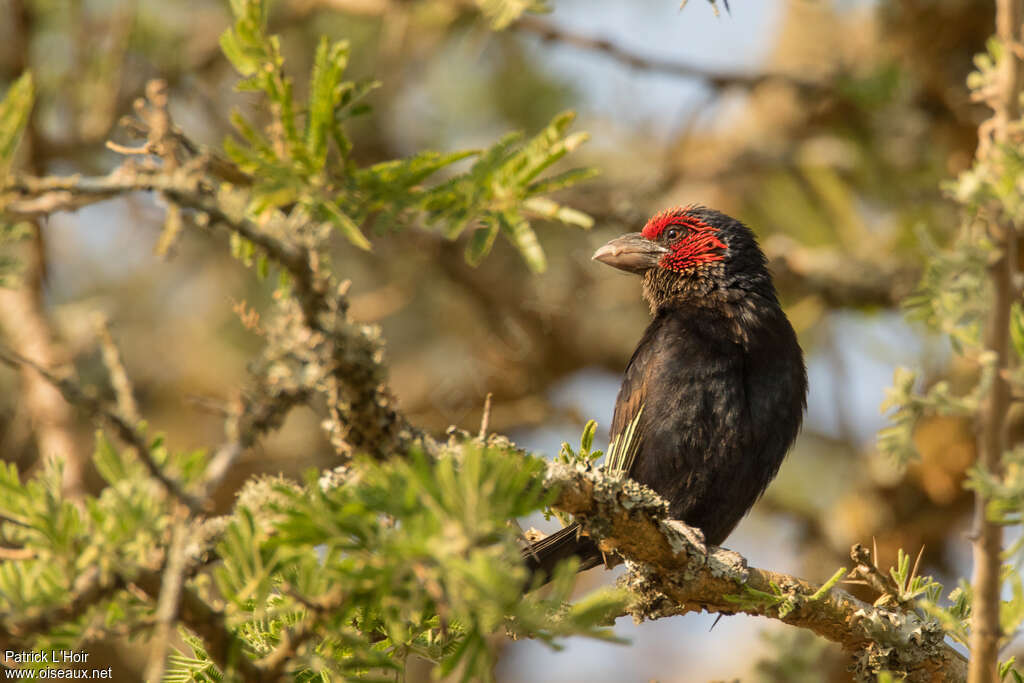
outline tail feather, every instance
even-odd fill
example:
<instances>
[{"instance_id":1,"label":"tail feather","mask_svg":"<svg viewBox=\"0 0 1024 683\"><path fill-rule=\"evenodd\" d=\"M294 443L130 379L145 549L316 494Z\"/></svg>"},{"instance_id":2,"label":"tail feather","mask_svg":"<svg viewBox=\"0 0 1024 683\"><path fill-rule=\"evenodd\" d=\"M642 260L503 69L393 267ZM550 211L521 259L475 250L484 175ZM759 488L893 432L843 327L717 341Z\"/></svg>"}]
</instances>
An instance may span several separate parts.
<instances>
[{"instance_id":1,"label":"tail feather","mask_svg":"<svg viewBox=\"0 0 1024 683\"><path fill-rule=\"evenodd\" d=\"M598 566L603 563L603 554L591 538L582 534L579 523L573 523L524 549L523 554L524 560L530 572L528 587L537 584L537 577L542 577L541 584L549 582L559 561L575 556L580 560L579 570L581 571Z\"/></svg>"}]
</instances>

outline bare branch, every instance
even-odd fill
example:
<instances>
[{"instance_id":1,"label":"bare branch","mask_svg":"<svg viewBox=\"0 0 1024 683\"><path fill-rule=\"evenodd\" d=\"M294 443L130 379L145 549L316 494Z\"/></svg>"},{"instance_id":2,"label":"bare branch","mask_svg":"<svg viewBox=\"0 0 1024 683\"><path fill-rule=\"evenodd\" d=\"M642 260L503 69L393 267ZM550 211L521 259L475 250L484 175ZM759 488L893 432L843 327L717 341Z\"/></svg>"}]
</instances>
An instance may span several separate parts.
<instances>
[{"instance_id":1,"label":"bare branch","mask_svg":"<svg viewBox=\"0 0 1024 683\"><path fill-rule=\"evenodd\" d=\"M116 411L112 410L101 400L88 394L76 381L59 377L33 361L0 346L0 362L14 368L29 367L57 389L68 403L78 408L95 420L105 423L112 428L118 438L133 448L151 476L163 486L165 490L195 513L203 513L203 503L183 488L180 482L173 479L153 460L145 436Z\"/></svg>"},{"instance_id":2,"label":"bare branch","mask_svg":"<svg viewBox=\"0 0 1024 683\"><path fill-rule=\"evenodd\" d=\"M583 50L600 53L631 68L702 81L715 91L733 87L750 89L767 82L776 81L785 82L806 90L821 90L826 87L826 83L804 79L796 75L777 73L744 73L716 71L688 63L642 55L627 49L606 38L597 38L563 28L537 16L525 15L510 25L509 29L539 37L542 41L559 43Z\"/></svg>"},{"instance_id":3,"label":"bare branch","mask_svg":"<svg viewBox=\"0 0 1024 683\"><path fill-rule=\"evenodd\" d=\"M115 394L119 413L130 423L138 423L141 419L131 383L126 370L123 364L120 352L110 332L108 320L101 314L97 314L96 321L96 328L100 343L104 364L110 377L111 384Z\"/></svg>"},{"instance_id":4,"label":"bare branch","mask_svg":"<svg viewBox=\"0 0 1024 683\"><path fill-rule=\"evenodd\" d=\"M179 518L173 527L165 565L162 574L160 591L156 601L156 626L147 665L145 681L160 681L164 678L167 647L173 635L177 621L182 592L184 584L187 559L186 548L187 522Z\"/></svg>"},{"instance_id":5,"label":"bare branch","mask_svg":"<svg viewBox=\"0 0 1024 683\"><path fill-rule=\"evenodd\" d=\"M887 260L880 258L865 260L836 249L807 247L784 235L772 235L763 246L778 290L797 292L803 295L813 294L819 297L830 307L857 306L896 306L903 297L910 293L920 278L920 269L917 265L892 259Z\"/></svg>"}]
</instances>

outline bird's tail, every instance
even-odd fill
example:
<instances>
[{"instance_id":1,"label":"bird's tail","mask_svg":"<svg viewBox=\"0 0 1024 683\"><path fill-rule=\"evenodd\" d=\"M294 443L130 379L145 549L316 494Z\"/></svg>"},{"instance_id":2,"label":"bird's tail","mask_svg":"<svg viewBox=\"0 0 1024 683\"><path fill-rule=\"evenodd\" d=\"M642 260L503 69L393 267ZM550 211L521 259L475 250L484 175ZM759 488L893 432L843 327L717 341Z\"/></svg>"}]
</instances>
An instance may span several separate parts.
<instances>
[{"instance_id":1,"label":"bird's tail","mask_svg":"<svg viewBox=\"0 0 1024 683\"><path fill-rule=\"evenodd\" d=\"M527 585L531 587L547 583L552 577L555 567L560 561L575 556L580 560L579 571L595 567L603 563L603 554L591 538L582 534L579 523L574 523L534 543L523 551L524 560L530 572L530 576Z\"/></svg>"}]
</instances>

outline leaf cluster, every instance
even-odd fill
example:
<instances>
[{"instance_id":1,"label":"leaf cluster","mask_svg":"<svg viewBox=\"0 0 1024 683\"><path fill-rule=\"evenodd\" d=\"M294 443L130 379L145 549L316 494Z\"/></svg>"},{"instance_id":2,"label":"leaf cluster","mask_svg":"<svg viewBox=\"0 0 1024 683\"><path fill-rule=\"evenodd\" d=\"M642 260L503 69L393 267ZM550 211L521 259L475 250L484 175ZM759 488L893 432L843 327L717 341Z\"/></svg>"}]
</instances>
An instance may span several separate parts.
<instances>
[{"instance_id":1,"label":"leaf cluster","mask_svg":"<svg viewBox=\"0 0 1024 683\"><path fill-rule=\"evenodd\" d=\"M948 380L939 381L922 393L917 390L918 377L915 371L905 368L897 368L894 372L893 386L886 388L885 398L880 406L882 413L891 410L889 425L878 431L877 448L903 464L917 456L913 438L914 429L921 418L927 415L960 416L971 416L976 411L981 397L991 384L992 378L991 366L987 365L981 379L969 394L961 396L953 394Z\"/></svg>"},{"instance_id":2,"label":"leaf cluster","mask_svg":"<svg viewBox=\"0 0 1024 683\"><path fill-rule=\"evenodd\" d=\"M383 679L402 669L411 655L439 663L439 673L467 680L488 680L494 662L493 633L535 638L557 648L557 639L574 634L613 640L607 621L624 608L624 596L615 590L599 592L571 606L566 605L575 569L571 562L559 570L549 595L524 594L527 577L510 519L534 512L551 500L541 485L545 462L510 449L467 441L434 458L417 451L389 462L356 460L338 486L321 488L312 472L305 487L279 480L251 483L231 517L214 525L216 533L196 529L188 550L191 566L213 566L213 574L188 572L185 587L210 603L224 602L222 627L239 641L233 655L260 662L276 653L284 663L281 671L299 680ZM132 450L117 450L102 434L98 435L94 461L108 487L79 506L61 496L59 466L23 481L12 464L0 467L0 537L8 548L19 548L22 557L0 561L0 620L19 634L19 624L35 624L24 636L31 647L66 649L103 635L146 635L155 618L156 602L129 588L137 573L159 567L176 512L175 500L154 480ZM191 651L172 656L167 680L186 681L222 680L228 673L214 662L194 626L186 621L184 635ZM207 462L204 452L169 453L158 438L151 445L151 458L186 485L202 478ZM89 595L80 609L68 610L69 595Z\"/></svg>"},{"instance_id":3,"label":"leaf cluster","mask_svg":"<svg viewBox=\"0 0 1024 683\"><path fill-rule=\"evenodd\" d=\"M119 451L101 434L97 435L93 462L107 485L98 496L86 498L83 505L76 505L61 494L61 466L55 460L34 477L23 481L14 464L0 464L0 538L5 547L18 549L18 558L0 561L0 623L11 628L28 619L46 627L24 635L38 648L66 648L81 642L84 635L136 633L153 609L129 591L114 592L113 588L131 581L138 571L160 562L158 549L166 543L174 503L132 450ZM168 451L159 437L149 444L150 458L185 484L196 481L203 471L204 453L200 451L176 453ZM76 595L107 590L109 598L68 611Z\"/></svg>"},{"instance_id":4,"label":"leaf cluster","mask_svg":"<svg viewBox=\"0 0 1024 683\"><path fill-rule=\"evenodd\" d=\"M258 658L288 644L284 633L298 624L315 634L306 647L296 652L289 666L298 681L313 677L374 679L403 668L410 654L439 663L439 675L456 675L462 680L488 679L495 657L489 637L496 632L533 637L554 646L556 638L571 635L612 638L605 625L608 615L623 606L621 595L605 592L567 608L573 567L565 567L548 597L524 596L526 574L509 520L537 510L551 498L540 486L543 460L469 442L435 460L419 452L387 463L356 461L341 484L321 489L313 474L303 489L278 483L268 505L273 512L271 525L259 525L260 513L241 507L217 549L224 562L216 571L217 592L227 601L232 622ZM203 660L195 651L191 660Z\"/></svg>"},{"instance_id":5,"label":"leaf cluster","mask_svg":"<svg viewBox=\"0 0 1024 683\"><path fill-rule=\"evenodd\" d=\"M547 261L531 222L537 218L587 228L593 224L589 216L549 199L548 194L593 176L593 170L579 168L548 175L549 168L588 139L586 133L569 133L574 116L570 111L557 115L546 128L529 140L521 133L509 133L487 149L450 152L423 151L410 157L361 166L352 159L353 142L345 131L346 121L367 111L366 96L380 84L373 80L353 81L344 79L350 50L347 41L333 42L324 37L318 45L306 98L299 100L293 80L286 72L278 37L265 34L265 6L258 0L231 0L236 23L220 37L222 49L243 78L237 88L262 94L268 104L269 121L261 125L237 112L231 117L239 137L226 140L225 153L253 182L248 210L255 217L274 211L297 213L309 222L331 226L361 250L372 247L367 232L390 233L413 227L436 229L452 241L470 231L465 259L476 266L490 251L499 233L510 241L533 271L544 271ZM483 3L485 12L499 25L527 10L538 9L537 3ZM266 261L254 246L240 241L235 252L245 260Z\"/></svg>"}]
</instances>

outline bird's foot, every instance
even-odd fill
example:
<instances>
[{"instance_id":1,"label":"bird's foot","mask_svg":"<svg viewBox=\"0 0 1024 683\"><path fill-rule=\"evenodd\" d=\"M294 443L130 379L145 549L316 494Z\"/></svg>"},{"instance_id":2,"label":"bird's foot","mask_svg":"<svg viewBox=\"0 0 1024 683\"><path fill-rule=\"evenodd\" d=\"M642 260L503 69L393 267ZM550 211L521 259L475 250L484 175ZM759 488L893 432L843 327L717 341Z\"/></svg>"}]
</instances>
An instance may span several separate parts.
<instances>
[{"instance_id":1,"label":"bird's foot","mask_svg":"<svg viewBox=\"0 0 1024 683\"><path fill-rule=\"evenodd\" d=\"M689 526L682 522L677 520L666 520L662 523L669 526L672 532L677 534L684 540L687 547L687 554L691 555L690 548L694 549L703 556L705 565L707 564L710 554L703 532L698 528Z\"/></svg>"}]
</instances>

